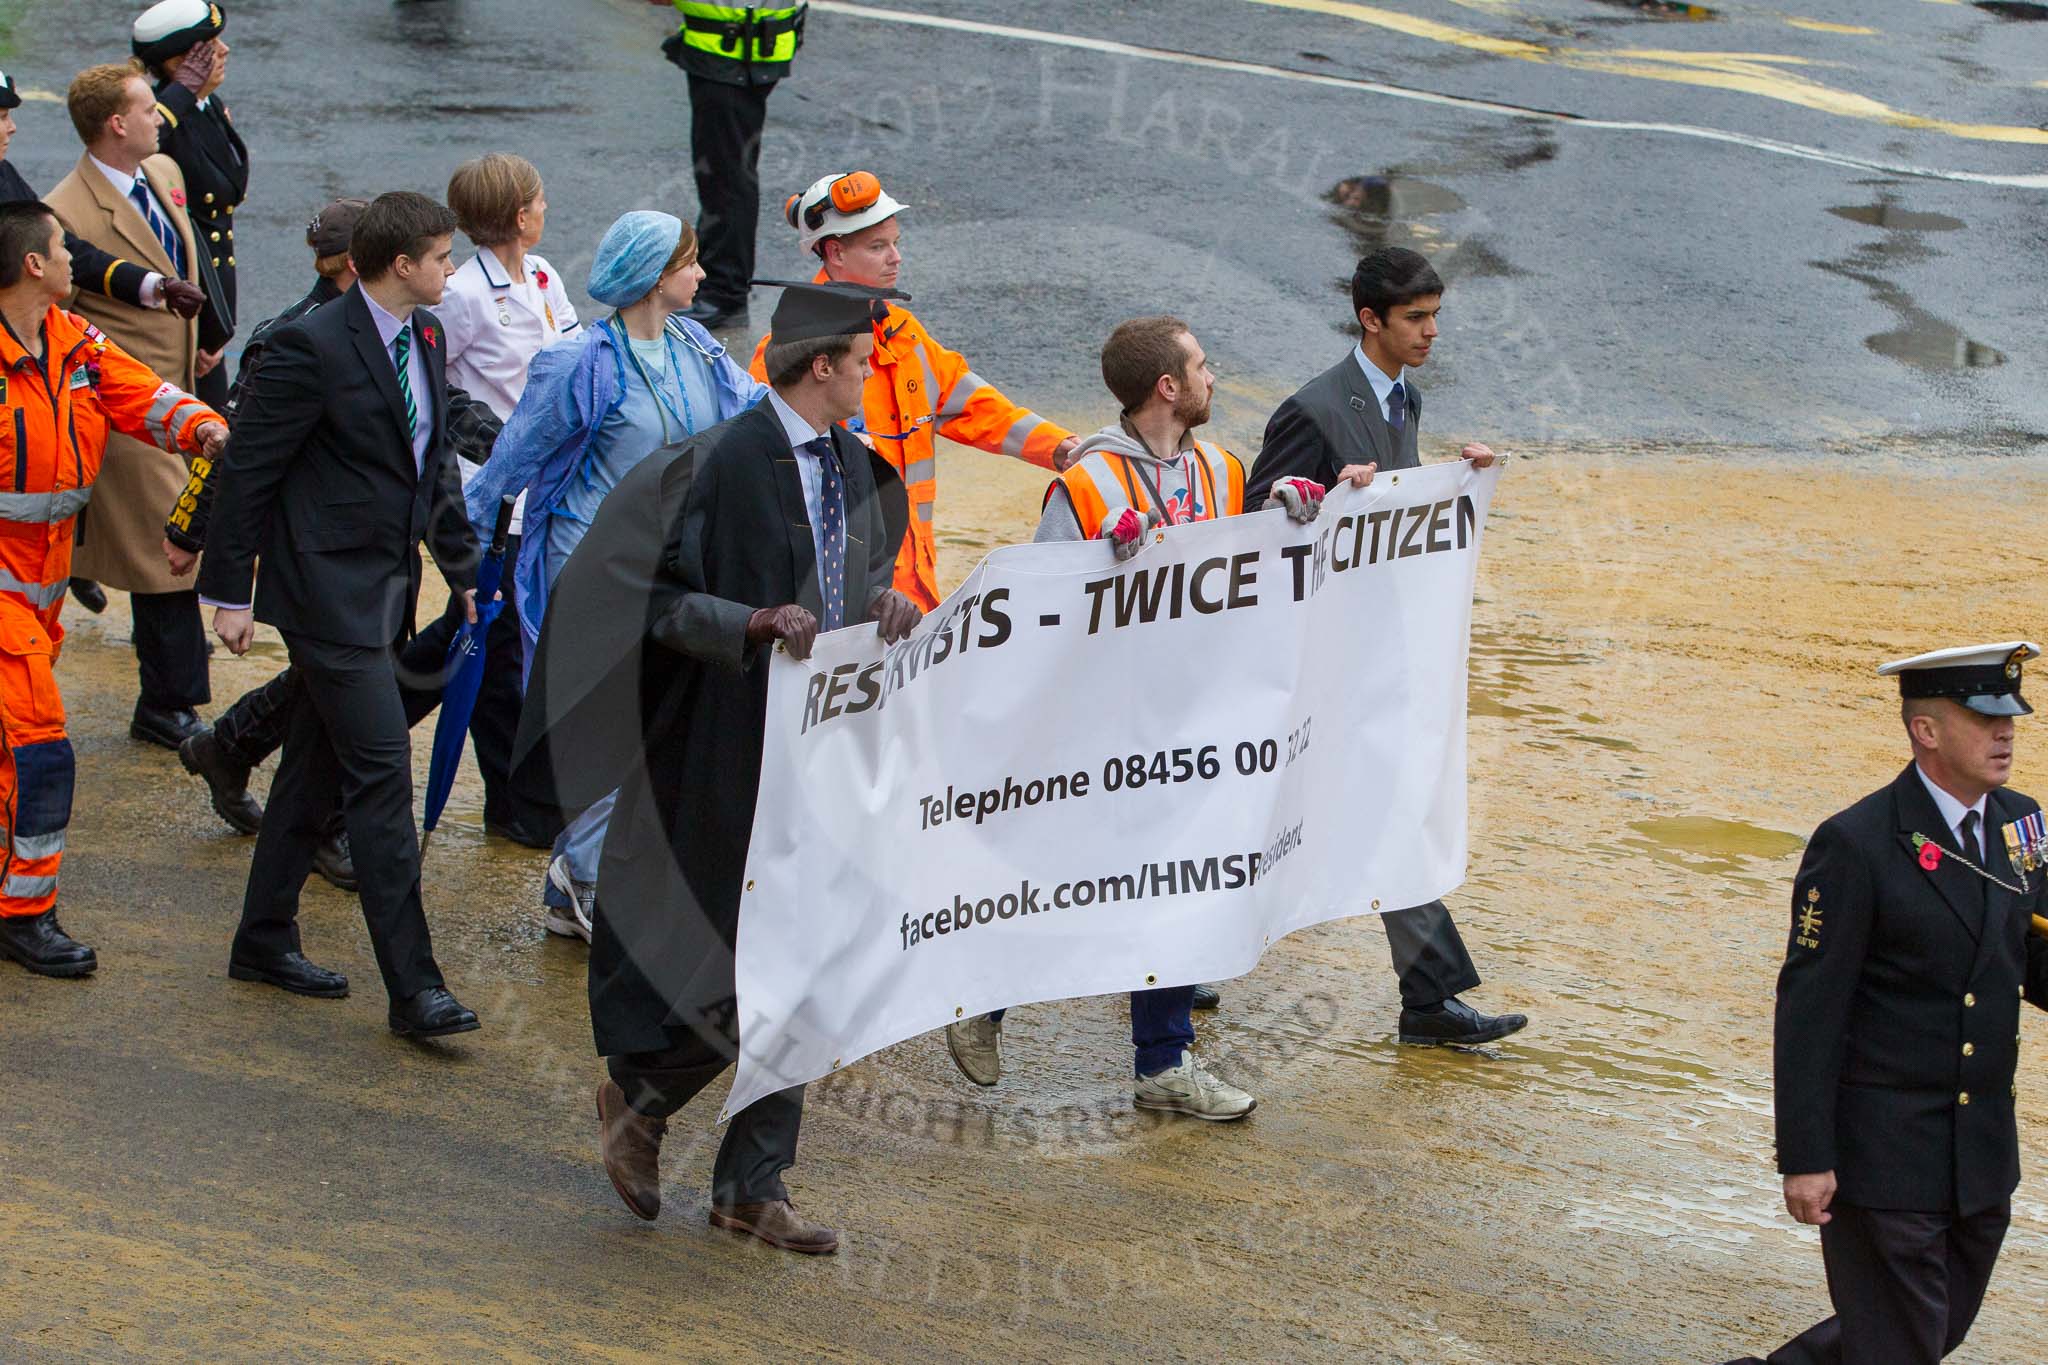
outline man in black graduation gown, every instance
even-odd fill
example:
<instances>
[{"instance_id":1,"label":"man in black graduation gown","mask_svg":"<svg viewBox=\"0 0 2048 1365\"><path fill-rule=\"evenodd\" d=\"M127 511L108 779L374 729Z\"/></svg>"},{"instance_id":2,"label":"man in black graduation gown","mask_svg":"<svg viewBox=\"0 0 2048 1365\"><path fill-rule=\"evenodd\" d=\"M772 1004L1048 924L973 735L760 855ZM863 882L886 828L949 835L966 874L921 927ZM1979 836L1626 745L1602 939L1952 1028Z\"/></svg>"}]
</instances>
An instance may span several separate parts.
<instances>
[{"instance_id":1,"label":"man in black graduation gown","mask_svg":"<svg viewBox=\"0 0 2048 1365\"><path fill-rule=\"evenodd\" d=\"M1794 885L1789 941L1777 988L1775 1035L1776 1146L1786 1205L1797 1221L1818 1226L1834 1314L1770 1355L1771 1365L1931 1365L1960 1346L1979 1309L2009 1222L2019 1169L2015 1106L2021 999L2048 1010L2048 940L2039 931L2048 896L2048 834L2036 801L2007 789L2016 717L2032 711L2020 696L2021 665L2040 651L2028 642L1940 650L1881 668L1899 677L1912 761L1893 782L1822 823L1809 843Z\"/></svg>"},{"instance_id":2,"label":"man in black graduation gown","mask_svg":"<svg viewBox=\"0 0 2048 1365\"><path fill-rule=\"evenodd\" d=\"M874 620L890 643L907 636L922 614L889 586L909 515L905 493L892 468L838 424L859 411L881 298L905 296L847 286L790 284L777 307L766 362L772 393L747 412L645 459L615 488L554 586L530 678L514 765L528 788L551 769L556 800L573 811L617 788L618 800L600 867L588 981L595 1042L611 1073L597 1094L602 1160L622 1200L643 1219L659 1213L659 1149L668 1119L737 1058L733 948L760 769L771 644L806 659L817 631ZM796 1252L835 1251L838 1234L796 1214L780 1176L794 1161L803 1094L801 1085L761 1100L732 1117L714 1168L710 1222Z\"/></svg>"}]
</instances>

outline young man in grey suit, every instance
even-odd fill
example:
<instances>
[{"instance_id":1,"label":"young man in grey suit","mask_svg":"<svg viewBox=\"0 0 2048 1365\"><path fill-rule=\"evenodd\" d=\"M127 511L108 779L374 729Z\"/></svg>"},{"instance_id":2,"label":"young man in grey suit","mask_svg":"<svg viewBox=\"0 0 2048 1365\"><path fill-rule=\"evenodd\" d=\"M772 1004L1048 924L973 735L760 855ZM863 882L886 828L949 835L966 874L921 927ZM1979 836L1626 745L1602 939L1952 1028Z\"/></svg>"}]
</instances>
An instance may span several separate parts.
<instances>
[{"instance_id":1,"label":"young man in grey suit","mask_svg":"<svg viewBox=\"0 0 2048 1365\"><path fill-rule=\"evenodd\" d=\"M1367 484L1377 470L1418 467L1419 397L1410 372L1425 363L1436 338L1444 284L1424 256L1402 248L1379 247L1360 260L1352 280L1352 301L1363 336L1352 352L1284 401L1268 421L1261 451L1247 480L1246 506L1259 506L1277 480L1296 476L1334 487L1339 481ZM1400 1042L1416 1044L1480 1044L1515 1033L1528 1022L1523 1014L1484 1015L1457 997L1481 980L1448 909L1439 901L1382 915L1401 991ZM1485 444L1465 445L1461 456L1482 468L1497 458Z\"/></svg>"}]
</instances>

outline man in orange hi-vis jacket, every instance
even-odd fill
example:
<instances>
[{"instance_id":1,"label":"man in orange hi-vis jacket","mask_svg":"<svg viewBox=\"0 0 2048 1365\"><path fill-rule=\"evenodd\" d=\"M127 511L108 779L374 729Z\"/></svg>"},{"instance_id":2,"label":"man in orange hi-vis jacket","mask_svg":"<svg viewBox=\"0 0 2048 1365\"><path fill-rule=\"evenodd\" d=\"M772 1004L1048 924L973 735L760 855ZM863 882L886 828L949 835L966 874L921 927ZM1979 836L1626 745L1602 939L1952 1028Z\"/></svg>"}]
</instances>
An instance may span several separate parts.
<instances>
[{"instance_id":1,"label":"man in orange hi-vis jacket","mask_svg":"<svg viewBox=\"0 0 2048 1365\"><path fill-rule=\"evenodd\" d=\"M1075 434L1012 402L972 371L963 357L936 342L913 314L895 303L874 329L876 345L861 414L847 424L897 469L907 490L912 516L896 565L894 587L929 612L939 601L935 556L936 434L988 452L1014 456L1046 469L1065 470L1080 440ZM823 261L814 282L834 281L882 289L895 289L902 261L896 217L904 209L868 171L822 177L785 204L785 217L799 232L801 245ZM764 352L772 336L757 345L751 372L765 382Z\"/></svg>"},{"instance_id":2,"label":"man in orange hi-vis jacket","mask_svg":"<svg viewBox=\"0 0 2048 1365\"><path fill-rule=\"evenodd\" d=\"M0 204L0 496L0 953L39 975L81 977L98 966L93 950L67 936L54 917L57 884L72 800L75 763L52 667L64 636L58 615L70 576L75 516L89 502L111 432L212 459L224 448L228 430L219 415L194 397L164 382L88 323L57 306L71 292L71 264L60 223L43 203Z\"/></svg>"}]
</instances>

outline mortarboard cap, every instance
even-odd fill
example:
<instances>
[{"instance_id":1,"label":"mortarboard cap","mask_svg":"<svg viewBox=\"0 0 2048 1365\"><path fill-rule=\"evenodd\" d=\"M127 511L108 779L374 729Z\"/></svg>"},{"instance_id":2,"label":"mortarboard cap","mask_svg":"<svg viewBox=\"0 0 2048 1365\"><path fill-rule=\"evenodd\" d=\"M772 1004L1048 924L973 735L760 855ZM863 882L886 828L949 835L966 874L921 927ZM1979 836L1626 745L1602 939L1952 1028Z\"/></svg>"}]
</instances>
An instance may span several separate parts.
<instances>
[{"instance_id":1,"label":"mortarboard cap","mask_svg":"<svg viewBox=\"0 0 2048 1365\"><path fill-rule=\"evenodd\" d=\"M888 300L909 301L910 296L900 291L833 282L822 283L758 279L750 283L784 289L771 320L772 342L780 344L863 333L887 318Z\"/></svg>"},{"instance_id":2,"label":"mortarboard cap","mask_svg":"<svg viewBox=\"0 0 2048 1365\"><path fill-rule=\"evenodd\" d=\"M2041 648L2032 642L2014 641L2002 643L1948 648L1885 664L1877 670L1881 676L1897 675L1903 699L1941 698L1951 700L1987 716L2015 716L2033 713L2020 694L2023 662L2041 655Z\"/></svg>"},{"instance_id":3,"label":"mortarboard cap","mask_svg":"<svg viewBox=\"0 0 2048 1365\"><path fill-rule=\"evenodd\" d=\"M224 27L225 17L221 6L208 0L160 0L136 19L132 27L131 46L135 56L147 65L153 66L183 54L199 44L218 35Z\"/></svg>"}]
</instances>

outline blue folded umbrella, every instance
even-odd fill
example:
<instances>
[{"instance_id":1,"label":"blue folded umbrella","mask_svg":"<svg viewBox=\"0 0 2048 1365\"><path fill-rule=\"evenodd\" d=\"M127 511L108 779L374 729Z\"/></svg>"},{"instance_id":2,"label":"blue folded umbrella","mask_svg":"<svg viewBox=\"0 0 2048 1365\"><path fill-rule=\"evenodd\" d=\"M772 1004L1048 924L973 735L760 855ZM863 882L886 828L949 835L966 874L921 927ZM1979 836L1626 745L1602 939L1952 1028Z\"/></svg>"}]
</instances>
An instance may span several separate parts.
<instances>
[{"instance_id":1,"label":"blue folded umbrella","mask_svg":"<svg viewBox=\"0 0 2048 1365\"><path fill-rule=\"evenodd\" d=\"M488 631L505 604L498 599L515 497L508 493L501 501L491 544L478 569L476 590L477 620L461 624L450 644L443 676L445 680L434 737L425 797L423 831L432 832L447 801L467 739L469 724L482 684L485 665L485 644Z\"/></svg>"}]
</instances>

